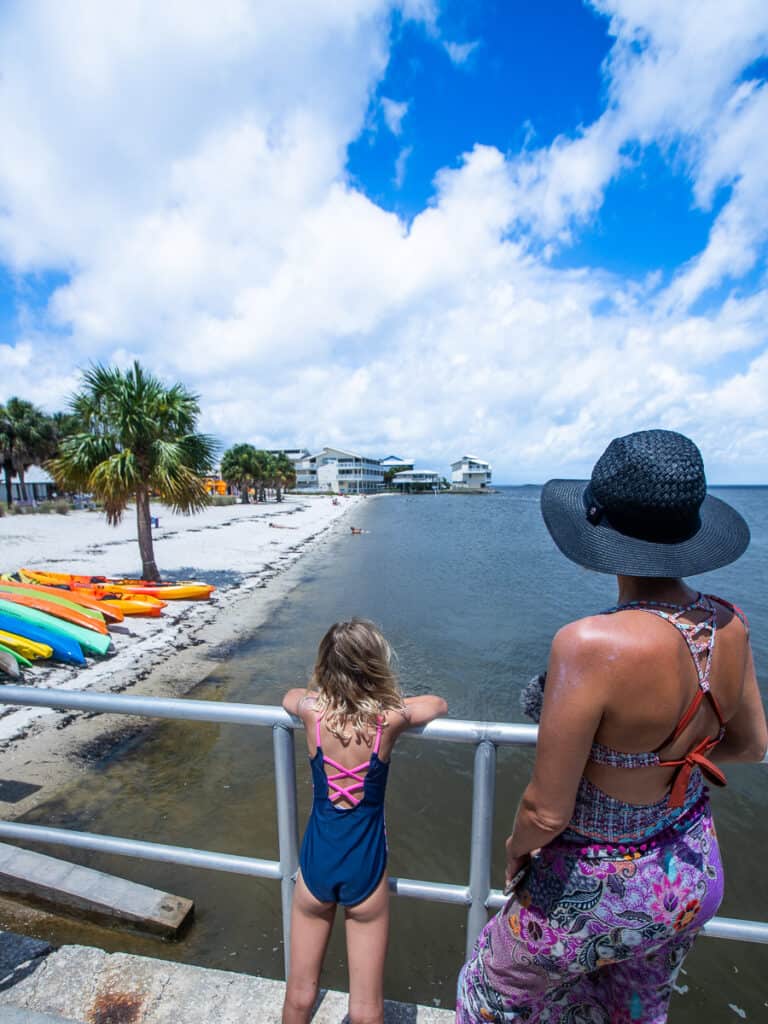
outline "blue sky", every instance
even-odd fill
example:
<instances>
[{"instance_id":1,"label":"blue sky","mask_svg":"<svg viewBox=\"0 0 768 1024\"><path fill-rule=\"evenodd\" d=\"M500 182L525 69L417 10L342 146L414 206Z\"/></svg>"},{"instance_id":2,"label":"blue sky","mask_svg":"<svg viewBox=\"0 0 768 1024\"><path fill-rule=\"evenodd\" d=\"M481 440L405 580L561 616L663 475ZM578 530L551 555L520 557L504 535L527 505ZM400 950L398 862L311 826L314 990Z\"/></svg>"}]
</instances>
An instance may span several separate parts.
<instances>
[{"instance_id":1,"label":"blue sky","mask_svg":"<svg viewBox=\"0 0 768 1024\"><path fill-rule=\"evenodd\" d=\"M499 483L584 474L612 436L651 425L684 430L700 443L714 480L740 482L768 480L768 301L766 297L768 110L768 8L755 0L733 0L725 20L717 0L544 0L534 5L488 0L362 0L336 5L290 0L279 8L221 0L216 9L169 0L161 14L151 0L126 0L118 19L92 0L11 0L0 9L1 117L6 144L0 154L0 401L14 393L61 409L87 363L140 361L168 380L182 379L202 395L204 426L228 444L241 439L271 446L342 444L374 455L400 451L441 470L466 450L493 461Z\"/></svg>"}]
</instances>

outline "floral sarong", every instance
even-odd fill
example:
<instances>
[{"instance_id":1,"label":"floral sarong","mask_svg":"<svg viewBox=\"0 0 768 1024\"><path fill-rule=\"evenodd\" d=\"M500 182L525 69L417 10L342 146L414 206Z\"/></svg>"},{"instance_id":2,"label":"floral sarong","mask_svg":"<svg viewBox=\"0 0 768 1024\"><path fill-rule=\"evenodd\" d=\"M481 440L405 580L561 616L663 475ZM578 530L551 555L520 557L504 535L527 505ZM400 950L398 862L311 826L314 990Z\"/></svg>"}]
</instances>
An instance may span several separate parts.
<instances>
[{"instance_id":1,"label":"floral sarong","mask_svg":"<svg viewBox=\"0 0 768 1024\"><path fill-rule=\"evenodd\" d=\"M581 846L561 837L536 856L515 895L486 926L459 977L456 1024L507 1024L517 1021L536 1024L662 1024L667 1020L668 1006L677 974L700 928L715 914L723 895L723 871L709 806L705 799L685 821L642 846Z\"/></svg>"}]
</instances>

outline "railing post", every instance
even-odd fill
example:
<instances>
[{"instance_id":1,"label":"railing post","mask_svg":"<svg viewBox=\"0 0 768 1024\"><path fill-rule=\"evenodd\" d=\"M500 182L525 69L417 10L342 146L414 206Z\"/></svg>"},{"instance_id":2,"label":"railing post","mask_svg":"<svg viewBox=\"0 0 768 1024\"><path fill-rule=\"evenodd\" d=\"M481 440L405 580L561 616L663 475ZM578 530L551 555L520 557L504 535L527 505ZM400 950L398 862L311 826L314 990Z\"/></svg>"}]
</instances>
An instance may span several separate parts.
<instances>
[{"instance_id":1,"label":"railing post","mask_svg":"<svg viewBox=\"0 0 768 1024\"><path fill-rule=\"evenodd\" d=\"M290 964L291 909L295 875L298 869L298 843L297 798L293 731L286 726L276 725L273 729L273 735L278 831L279 859L281 876L281 894L285 976L287 980Z\"/></svg>"},{"instance_id":2,"label":"railing post","mask_svg":"<svg viewBox=\"0 0 768 1024\"><path fill-rule=\"evenodd\" d=\"M490 892L491 870L491 853L496 770L496 748L490 741L484 740L476 747L474 764L469 890L471 899L467 922L466 955L468 959L472 952L474 945L488 918L486 905Z\"/></svg>"}]
</instances>

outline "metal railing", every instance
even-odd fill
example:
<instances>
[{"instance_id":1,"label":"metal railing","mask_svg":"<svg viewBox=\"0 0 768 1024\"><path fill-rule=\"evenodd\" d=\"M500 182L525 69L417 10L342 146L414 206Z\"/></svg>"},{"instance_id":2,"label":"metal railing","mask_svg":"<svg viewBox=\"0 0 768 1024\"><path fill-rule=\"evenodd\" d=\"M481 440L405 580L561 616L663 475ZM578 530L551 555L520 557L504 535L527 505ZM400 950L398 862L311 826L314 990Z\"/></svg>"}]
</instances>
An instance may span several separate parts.
<instances>
[{"instance_id":1,"label":"metal railing","mask_svg":"<svg viewBox=\"0 0 768 1024\"><path fill-rule=\"evenodd\" d=\"M279 707L194 700L90 693L9 685L0 689L0 703L156 718L271 727L273 732L279 859L275 861L43 826L0 821L0 838L31 841L279 880L281 885L282 923L286 977L288 972L290 948L290 910L299 853L294 735L301 723ZM535 746L537 727L528 725L439 719L424 727L409 730L403 735L419 739L475 745L469 879L467 885L390 877L390 888L396 895L467 907L467 953L468 957L491 909L503 906L503 892L491 888L491 860L497 745ZM768 944L768 923L716 917L703 928L703 935Z\"/></svg>"}]
</instances>

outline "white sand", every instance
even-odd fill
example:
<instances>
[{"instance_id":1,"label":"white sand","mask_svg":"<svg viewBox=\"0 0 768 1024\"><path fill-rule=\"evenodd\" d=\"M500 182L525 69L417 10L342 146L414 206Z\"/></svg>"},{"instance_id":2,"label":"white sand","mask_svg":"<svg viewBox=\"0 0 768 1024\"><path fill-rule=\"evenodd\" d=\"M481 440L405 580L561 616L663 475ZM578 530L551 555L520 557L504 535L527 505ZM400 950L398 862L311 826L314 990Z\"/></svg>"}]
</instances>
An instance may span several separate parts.
<instances>
[{"instance_id":1,"label":"white sand","mask_svg":"<svg viewBox=\"0 0 768 1024\"><path fill-rule=\"evenodd\" d=\"M115 653L103 659L89 659L86 667L67 666L51 662L37 662L33 668L24 670L23 684L81 690L122 691L144 680L143 693L183 693L203 677L189 658L178 658L190 644L215 644L238 637L237 616L222 614L247 596L258 597L264 618L277 577L333 527L349 529L338 520L365 499L357 497L343 498L335 505L329 497L287 497L280 503L212 507L195 516L175 515L163 506L153 506L152 512L161 522L154 532L156 562L165 578L200 579L218 586L210 602L170 601L159 620L130 617L110 629ZM68 514L9 516L0 518L0 571L11 572L23 567L119 576L141 576L135 516L131 508L118 528L108 526L103 513L80 511ZM62 712L6 706L0 713L0 743L6 752L13 747L18 759L20 742L62 723Z\"/></svg>"}]
</instances>

